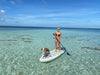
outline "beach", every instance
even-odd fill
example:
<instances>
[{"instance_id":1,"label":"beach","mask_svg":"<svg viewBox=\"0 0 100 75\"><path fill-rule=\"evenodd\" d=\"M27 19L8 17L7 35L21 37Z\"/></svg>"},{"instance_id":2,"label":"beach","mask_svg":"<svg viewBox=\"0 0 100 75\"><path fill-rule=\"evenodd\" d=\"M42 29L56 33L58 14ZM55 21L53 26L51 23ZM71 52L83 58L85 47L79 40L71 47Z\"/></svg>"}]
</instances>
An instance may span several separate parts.
<instances>
[{"instance_id":1,"label":"beach","mask_svg":"<svg viewBox=\"0 0 100 75\"><path fill-rule=\"evenodd\" d=\"M45 47L49 48L50 51L54 49L55 49L55 41L54 43L55 37L51 34L53 33L57 30L56 29L40 28L0 28L0 75L100 75L100 29L62 29L60 30L62 34L61 37L61 42L63 45L71 55L72 56L68 56L66 52L58 58L50 62L46 63L41 63L39 60L41 56L41 48Z\"/></svg>"}]
</instances>

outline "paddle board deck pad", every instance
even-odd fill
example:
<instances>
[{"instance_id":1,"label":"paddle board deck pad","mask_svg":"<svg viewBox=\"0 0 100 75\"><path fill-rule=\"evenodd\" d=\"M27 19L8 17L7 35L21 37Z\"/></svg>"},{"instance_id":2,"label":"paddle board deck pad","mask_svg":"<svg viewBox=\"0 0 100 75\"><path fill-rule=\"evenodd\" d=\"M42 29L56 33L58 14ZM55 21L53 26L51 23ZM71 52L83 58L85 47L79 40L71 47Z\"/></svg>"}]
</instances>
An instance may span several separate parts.
<instances>
[{"instance_id":1,"label":"paddle board deck pad","mask_svg":"<svg viewBox=\"0 0 100 75\"><path fill-rule=\"evenodd\" d=\"M41 62L47 62L51 61L55 59L61 55L66 51L64 50L60 50L60 53L59 50L55 51L56 50L54 50L50 51L50 53L45 59L44 55L41 56L40 61Z\"/></svg>"}]
</instances>

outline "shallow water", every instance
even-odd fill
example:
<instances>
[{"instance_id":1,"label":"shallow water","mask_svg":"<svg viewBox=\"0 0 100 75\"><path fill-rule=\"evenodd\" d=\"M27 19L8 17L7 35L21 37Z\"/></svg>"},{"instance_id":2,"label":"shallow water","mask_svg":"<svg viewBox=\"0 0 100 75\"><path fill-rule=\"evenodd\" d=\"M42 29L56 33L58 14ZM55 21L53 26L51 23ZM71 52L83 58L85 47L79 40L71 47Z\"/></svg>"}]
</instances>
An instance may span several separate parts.
<instances>
[{"instance_id":1,"label":"shallow water","mask_svg":"<svg viewBox=\"0 0 100 75\"><path fill-rule=\"evenodd\" d=\"M55 29L16 29L8 29L2 28L4 29L0 29L0 75L100 75L100 30L81 30L69 29L61 30L62 35L61 38L61 42L67 50L71 55L72 56L69 56L65 53L61 56L55 60L51 62L47 63L42 63L38 60L41 56L41 49L42 47L46 47L52 50L55 48L54 38L52 34L52 33L56 31Z\"/></svg>"}]
</instances>

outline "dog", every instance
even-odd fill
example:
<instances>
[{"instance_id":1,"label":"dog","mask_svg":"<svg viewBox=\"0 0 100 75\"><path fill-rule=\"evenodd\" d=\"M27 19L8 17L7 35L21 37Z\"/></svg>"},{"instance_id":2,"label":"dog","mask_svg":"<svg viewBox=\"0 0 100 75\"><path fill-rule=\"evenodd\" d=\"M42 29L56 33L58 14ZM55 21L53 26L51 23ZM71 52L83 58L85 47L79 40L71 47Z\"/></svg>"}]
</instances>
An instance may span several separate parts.
<instances>
[{"instance_id":1,"label":"dog","mask_svg":"<svg viewBox=\"0 0 100 75\"><path fill-rule=\"evenodd\" d=\"M42 56L44 52L45 59L48 55L49 53L50 55L50 52L48 48L41 48L42 54ZM47 52L48 52L48 53L47 54Z\"/></svg>"}]
</instances>

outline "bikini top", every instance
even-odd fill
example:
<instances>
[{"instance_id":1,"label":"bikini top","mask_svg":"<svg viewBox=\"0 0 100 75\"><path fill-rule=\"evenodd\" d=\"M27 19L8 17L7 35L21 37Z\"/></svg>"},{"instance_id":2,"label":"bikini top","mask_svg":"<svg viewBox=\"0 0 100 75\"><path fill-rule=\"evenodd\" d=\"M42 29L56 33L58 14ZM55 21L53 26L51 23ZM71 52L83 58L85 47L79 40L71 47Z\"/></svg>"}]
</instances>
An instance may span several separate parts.
<instances>
[{"instance_id":1,"label":"bikini top","mask_svg":"<svg viewBox=\"0 0 100 75\"><path fill-rule=\"evenodd\" d=\"M60 37L60 34L57 35L56 33L56 36Z\"/></svg>"}]
</instances>

